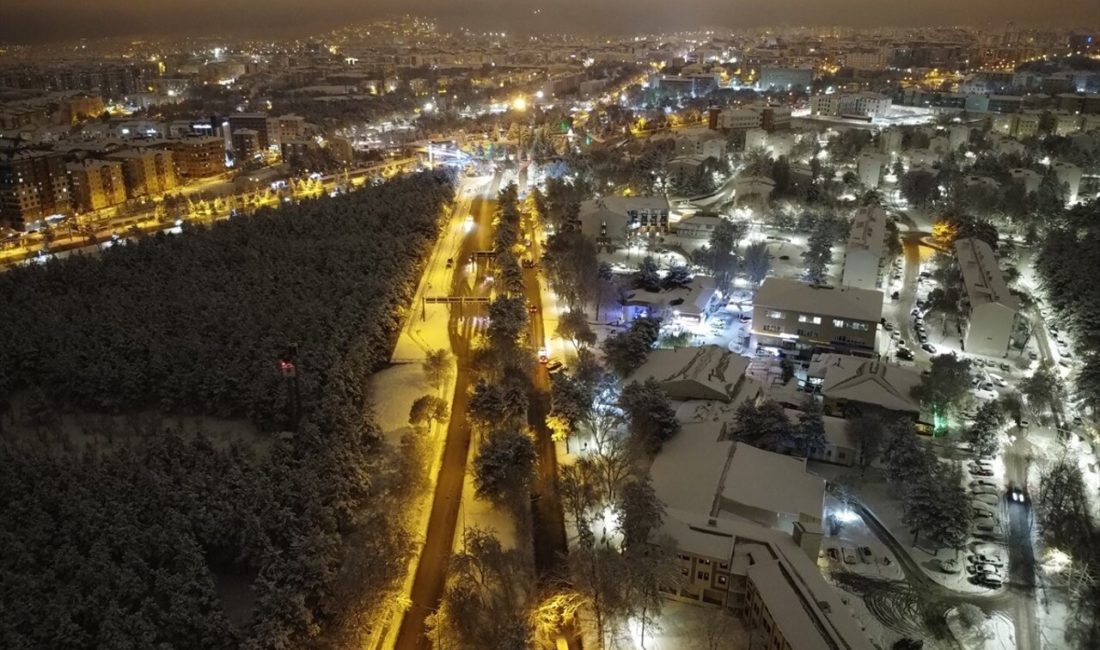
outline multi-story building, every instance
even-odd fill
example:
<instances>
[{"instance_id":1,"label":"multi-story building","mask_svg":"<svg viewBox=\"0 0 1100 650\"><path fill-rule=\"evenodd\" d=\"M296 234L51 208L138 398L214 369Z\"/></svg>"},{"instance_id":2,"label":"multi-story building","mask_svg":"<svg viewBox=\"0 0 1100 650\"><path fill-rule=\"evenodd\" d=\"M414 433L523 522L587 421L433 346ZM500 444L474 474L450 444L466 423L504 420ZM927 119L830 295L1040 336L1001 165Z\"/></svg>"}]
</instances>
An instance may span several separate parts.
<instances>
[{"instance_id":1,"label":"multi-story building","mask_svg":"<svg viewBox=\"0 0 1100 650\"><path fill-rule=\"evenodd\" d=\"M621 246L634 236L666 235L670 230L668 201L663 197L629 197L607 196L601 198L582 202L579 212L582 231L599 245L614 248Z\"/></svg>"},{"instance_id":2,"label":"multi-story building","mask_svg":"<svg viewBox=\"0 0 1100 650\"><path fill-rule=\"evenodd\" d=\"M889 157L877 153L867 152L860 155L857 161L857 174L862 185L867 188L872 189L878 188L883 171L889 161Z\"/></svg>"},{"instance_id":3,"label":"multi-story building","mask_svg":"<svg viewBox=\"0 0 1100 650\"><path fill-rule=\"evenodd\" d=\"M970 353L1001 357L1005 356L1015 328L1019 305L1018 300L1010 293L991 247L984 241L974 238L963 238L955 242L955 254L963 279L967 321L964 342L964 349Z\"/></svg>"},{"instance_id":4,"label":"multi-story building","mask_svg":"<svg viewBox=\"0 0 1100 650\"><path fill-rule=\"evenodd\" d=\"M1034 170L1023 168L1014 168L1011 171L1012 181L1023 186L1025 194L1029 194L1037 191L1043 176Z\"/></svg>"},{"instance_id":5,"label":"multi-story building","mask_svg":"<svg viewBox=\"0 0 1100 650\"><path fill-rule=\"evenodd\" d=\"M215 136L193 136L170 141L177 172L180 177L187 178L199 178L212 176L225 171L225 144L222 138Z\"/></svg>"},{"instance_id":6,"label":"multi-story building","mask_svg":"<svg viewBox=\"0 0 1100 650\"><path fill-rule=\"evenodd\" d=\"M73 201L77 210L81 212L91 212L124 203L127 197L122 165L119 161L109 160L86 159L66 166L71 181Z\"/></svg>"},{"instance_id":7,"label":"multi-story building","mask_svg":"<svg viewBox=\"0 0 1100 650\"><path fill-rule=\"evenodd\" d=\"M145 148L147 149L127 149L110 154L109 158L121 162L128 196L132 198L147 196L157 197L179 186L172 152L164 149Z\"/></svg>"},{"instance_id":8,"label":"multi-story building","mask_svg":"<svg viewBox=\"0 0 1100 650\"><path fill-rule=\"evenodd\" d=\"M775 89L782 90L811 89L813 81L813 68L764 66L761 70L757 89L766 91Z\"/></svg>"},{"instance_id":9,"label":"multi-story building","mask_svg":"<svg viewBox=\"0 0 1100 650\"><path fill-rule=\"evenodd\" d=\"M0 222L15 230L22 231L33 222L55 214L65 214L71 212L71 201L69 181L61 155L51 151L28 149L21 149L12 151L0 151Z\"/></svg>"},{"instance_id":10,"label":"multi-story building","mask_svg":"<svg viewBox=\"0 0 1100 650\"><path fill-rule=\"evenodd\" d=\"M856 93L815 95L811 100L811 114L837 117L858 117L881 118L885 117L889 114L892 103L891 97L877 93L867 92Z\"/></svg>"},{"instance_id":11,"label":"multi-story building","mask_svg":"<svg viewBox=\"0 0 1100 650\"><path fill-rule=\"evenodd\" d=\"M238 163L242 163L248 161L253 160L257 155L262 153L262 149L260 144L259 133L252 129L241 128L233 131L231 139L235 157Z\"/></svg>"},{"instance_id":12,"label":"multi-story building","mask_svg":"<svg viewBox=\"0 0 1100 650\"><path fill-rule=\"evenodd\" d=\"M270 140L269 144L276 145L280 145L287 142L296 141L302 139L305 134L305 117L289 114L268 119L268 132Z\"/></svg>"},{"instance_id":13,"label":"multi-story building","mask_svg":"<svg viewBox=\"0 0 1100 650\"><path fill-rule=\"evenodd\" d=\"M260 149L266 150L272 142L269 130L269 119L267 115L262 113L231 113L228 118L230 134L234 134L238 131L243 129L255 131L258 145Z\"/></svg>"},{"instance_id":14,"label":"multi-story building","mask_svg":"<svg viewBox=\"0 0 1100 650\"><path fill-rule=\"evenodd\" d=\"M857 211L852 221L843 264L842 285L860 289L873 290L878 288L883 263L886 256L887 214L879 207L865 207Z\"/></svg>"},{"instance_id":15,"label":"multi-story building","mask_svg":"<svg viewBox=\"0 0 1100 650\"><path fill-rule=\"evenodd\" d=\"M759 344L791 348L801 348L847 350L854 354L868 355L874 351L877 329L882 316L883 292L851 287L837 287L809 284L782 278L770 277L763 282L754 300L753 319L753 334L758 337Z\"/></svg>"}]
</instances>

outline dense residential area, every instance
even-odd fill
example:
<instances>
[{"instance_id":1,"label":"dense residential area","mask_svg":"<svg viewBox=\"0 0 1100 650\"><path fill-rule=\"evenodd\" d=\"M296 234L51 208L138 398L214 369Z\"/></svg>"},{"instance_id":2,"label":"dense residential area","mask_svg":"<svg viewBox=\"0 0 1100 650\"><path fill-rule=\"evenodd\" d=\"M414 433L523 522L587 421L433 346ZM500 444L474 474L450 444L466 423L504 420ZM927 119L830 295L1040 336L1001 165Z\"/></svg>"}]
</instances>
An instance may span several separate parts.
<instances>
[{"instance_id":1,"label":"dense residential area","mask_svg":"<svg viewBox=\"0 0 1100 650\"><path fill-rule=\"evenodd\" d=\"M0 45L0 648L730 649L1056 649L1100 646L1100 268L1100 24L1076 26L849 28L725 26L655 34L475 30L420 16L377 19L296 38L86 39Z\"/></svg>"}]
</instances>

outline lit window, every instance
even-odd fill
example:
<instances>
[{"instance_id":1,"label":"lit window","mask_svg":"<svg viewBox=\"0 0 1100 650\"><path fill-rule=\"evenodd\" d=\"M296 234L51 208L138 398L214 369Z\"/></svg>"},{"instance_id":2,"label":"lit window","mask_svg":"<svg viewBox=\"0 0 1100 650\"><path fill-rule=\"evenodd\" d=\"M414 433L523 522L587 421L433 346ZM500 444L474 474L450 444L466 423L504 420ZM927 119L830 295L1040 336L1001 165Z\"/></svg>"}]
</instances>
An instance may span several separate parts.
<instances>
[{"instance_id":1,"label":"lit window","mask_svg":"<svg viewBox=\"0 0 1100 650\"><path fill-rule=\"evenodd\" d=\"M765 314L767 318L776 319L783 319L784 317L783 312L777 311L769 311Z\"/></svg>"},{"instance_id":2,"label":"lit window","mask_svg":"<svg viewBox=\"0 0 1100 650\"><path fill-rule=\"evenodd\" d=\"M832 322L834 327L840 328L844 327L844 320L840 319L834 319Z\"/></svg>"}]
</instances>

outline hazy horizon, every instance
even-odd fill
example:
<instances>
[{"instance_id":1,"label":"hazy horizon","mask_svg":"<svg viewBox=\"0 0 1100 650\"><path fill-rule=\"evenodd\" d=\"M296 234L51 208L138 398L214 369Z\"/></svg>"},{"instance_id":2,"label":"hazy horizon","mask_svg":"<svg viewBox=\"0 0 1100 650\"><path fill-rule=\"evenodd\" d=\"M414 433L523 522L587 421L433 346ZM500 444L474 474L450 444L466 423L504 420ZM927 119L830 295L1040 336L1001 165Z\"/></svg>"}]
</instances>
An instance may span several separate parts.
<instances>
[{"instance_id":1,"label":"hazy horizon","mask_svg":"<svg viewBox=\"0 0 1100 650\"><path fill-rule=\"evenodd\" d=\"M1054 0L1043 5L1026 0L978 0L962 3L950 0L934 0L890 6L880 0L829 0L823 3L806 0L685 0L673 3L650 0L606 0L598 3L564 0L552 4L538 0L464 0L461 4L446 0L314 0L308 4L293 0L160 0L156 3L123 0L9 0L0 4L0 42L34 44L83 38L161 36L263 36L272 38L307 35L396 14L409 13L437 19L446 30L461 27L529 33L567 32L621 34L707 28L791 26L914 27L961 25L986 25L998 28L1013 20L1019 28L1063 26L1100 29L1100 3L1095 0Z\"/></svg>"}]
</instances>

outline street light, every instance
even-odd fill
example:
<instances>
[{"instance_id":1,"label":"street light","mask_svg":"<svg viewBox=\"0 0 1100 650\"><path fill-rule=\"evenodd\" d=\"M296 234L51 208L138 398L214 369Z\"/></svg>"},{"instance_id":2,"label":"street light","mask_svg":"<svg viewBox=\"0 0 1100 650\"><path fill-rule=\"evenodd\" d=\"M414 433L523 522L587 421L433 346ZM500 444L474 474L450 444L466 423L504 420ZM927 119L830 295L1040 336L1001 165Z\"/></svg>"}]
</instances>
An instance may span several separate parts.
<instances>
[{"instance_id":1,"label":"street light","mask_svg":"<svg viewBox=\"0 0 1100 650\"><path fill-rule=\"evenodd\" d=\"M514 99L512 105L514 110L522 112L526 110L527 106L527 101L525 97L519 96Z\"/></svg>"}]
</instances>

